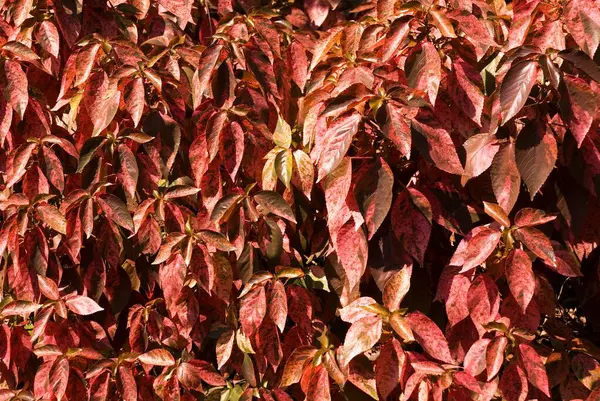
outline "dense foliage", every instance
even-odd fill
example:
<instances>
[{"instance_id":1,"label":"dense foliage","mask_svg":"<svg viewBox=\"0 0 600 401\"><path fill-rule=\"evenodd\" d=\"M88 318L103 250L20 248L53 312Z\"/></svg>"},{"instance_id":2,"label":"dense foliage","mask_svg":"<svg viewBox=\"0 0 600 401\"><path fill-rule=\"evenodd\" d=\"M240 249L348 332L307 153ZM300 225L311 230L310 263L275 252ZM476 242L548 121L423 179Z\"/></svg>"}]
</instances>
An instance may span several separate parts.
<instances>
[{"instance_id":1,"label":"dense foliage","mask_svg":"<svg viewBox=\"0 0 600 401\"><path fill-rule=\"evenodd\" d=\"M0 258L0 400L308 400L600 400L600 252L597 247L600 233L600 3L594 0L398 0L352 1L180 0L2 0L0 6Z\"/></svg>"}]
</instances>

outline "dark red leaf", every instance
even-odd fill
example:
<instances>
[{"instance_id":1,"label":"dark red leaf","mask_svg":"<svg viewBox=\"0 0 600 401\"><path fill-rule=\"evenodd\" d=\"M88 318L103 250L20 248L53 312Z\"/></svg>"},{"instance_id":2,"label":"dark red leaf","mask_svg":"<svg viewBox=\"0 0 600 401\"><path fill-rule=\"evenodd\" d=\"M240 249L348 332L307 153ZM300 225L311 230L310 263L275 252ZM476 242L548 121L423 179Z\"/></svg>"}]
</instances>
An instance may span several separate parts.
<instances>
[{"instance_id":1,"label":"dark red leaf","mask_svg":"<svg viewBox=\"0 0 600 401\"><path fill-rule=\"evenodd\" d=\"M530 346L526 344L519 344L519 353L520 359L529 380L532 384L550 398L550 391L546 372L543 361L537 352Z\"/></svg>"},{"instance_id":2,"label":"dark red leaf","mask_svg":"<svg viewBox=\"0 0 600 401\"><path fill-rule=\"evenodd\" d=\"M514 117L524 106L536 80L539 68L538 63L534 61L522 61L513 65L504 78L500 88L500 99L502 114L502 123L504 124Z\"/></svg>"},{"instance_id":3,"label":"dark red leaf","mask_svg":"<svg viewBox=\"0 0 600 401\"><path fill-rule=\"evenodd\" d=\"M544 125L538 122L534 122L525 126L520 132L515 145L515 157L517 166L522 177L529 191L532 201L536 194L541 188L553 169L557 159L557 143L551 131Z\"/></svg>"}]
</instances>

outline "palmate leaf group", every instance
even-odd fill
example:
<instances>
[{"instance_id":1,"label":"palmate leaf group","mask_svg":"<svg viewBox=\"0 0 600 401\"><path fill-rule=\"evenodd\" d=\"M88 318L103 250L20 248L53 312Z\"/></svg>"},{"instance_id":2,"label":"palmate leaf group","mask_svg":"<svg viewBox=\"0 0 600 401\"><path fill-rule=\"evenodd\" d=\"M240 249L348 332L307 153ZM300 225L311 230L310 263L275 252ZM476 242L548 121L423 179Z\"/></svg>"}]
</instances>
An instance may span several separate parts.
<instances>
[{"instance_id":1,"label":"palmate leaf group","mask_svg":"<svg viewBox=\"0 0 600 401\"><path fill-rule=\"evenodd\" d=\"M600 400L599 230L600 150L600 4L595 0L538 1L268 0L6 0L0 8L0 400L220 400L224 401L451 400Z\"/></svg>"}]
</instances>

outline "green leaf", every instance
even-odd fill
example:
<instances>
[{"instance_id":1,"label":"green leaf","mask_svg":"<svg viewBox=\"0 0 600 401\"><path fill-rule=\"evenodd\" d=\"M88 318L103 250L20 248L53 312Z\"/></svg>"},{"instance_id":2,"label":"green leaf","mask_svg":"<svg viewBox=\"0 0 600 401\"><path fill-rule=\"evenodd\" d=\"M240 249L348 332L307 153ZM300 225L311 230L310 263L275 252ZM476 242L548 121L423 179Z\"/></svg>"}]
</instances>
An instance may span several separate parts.
<instances>
[{"instance_id":1,"label":"green leaf","mask_svg":"<svg viewBox=\"0 0 600 401\"><path fill-rule=\"evenodd\" d=\"M254 195L254 199L261 207L277 216L284 218L292 222L297 223L291 208L283 198L281 195L276 192L272 191L262 191Z\"/></svg>"},{"instance_id":2,"label":"green leaf","mask_svg":"<svg viewBox=\"0 0 600 401\"><path fill-rule=\"evenodd\" d=\"M218 249L224 251L231 251L236 249L227 239L223 234L214 231L208 230L202 230L198 232L198 236L207 244L213 246Z\"/></svg>"},{"instance_id":3,"label":"green leaf","mask_svg":"<svg viewBox=\"0 0 600 401\"><path fill-rule=\"evenodd\" d=\"M274 134L273 135L273 140L277 146L284 148L288 148L291 146L292 134L291 129L288 123L279 115L278 119Z\"/></svg>"},{"instance_id":4,"label":"green leaf","mask_svg":"<svg viewBox=\"0 0 600 401\"><path fill-rule=\"evenodd\" d=\"M106 141L106 137L98 137L93 137L87 140L82 147L80 154L78 166L77 173L81 173L85 167L90 161L97 151L104 143Z\"/></svg>"},{"instance_id":5,"label":"green leaf","mask_svg":"<svg viewBox=\"0 0 600 401\"><path fill-rule=\"evenodd\" d=\"M293 158L291 149L285 149L278 153L275 159L275 169L277 174L279 178L289 190L290 187L290 183L292 175L293 163Z\"/></svg>"}]
</instances>

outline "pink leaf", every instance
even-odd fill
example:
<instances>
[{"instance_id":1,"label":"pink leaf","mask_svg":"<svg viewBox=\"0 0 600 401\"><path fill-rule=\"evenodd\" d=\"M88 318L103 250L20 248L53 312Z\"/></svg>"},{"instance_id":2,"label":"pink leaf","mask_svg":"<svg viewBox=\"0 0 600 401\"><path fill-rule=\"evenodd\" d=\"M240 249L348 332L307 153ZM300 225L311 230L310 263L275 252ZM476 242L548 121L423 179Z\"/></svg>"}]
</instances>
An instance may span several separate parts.
<instances>
[{"instance_id":1,"label":"pink leaf","mask_svg":"<svg viewBox=\"0 0 600 401\"><path fill-rule=\"evenodd\" d=\"M356 230L353 222L351 219L341 227L338 232L335 243L335 247L340 261L343 267L351 289L355 287L359 282L366 269L368 254L368 247L366 238L362 229Z\"/></svg>"},{"instance_id":2,"label":"pink leaf","mask_svg":"<svg viewBox=\"0 0 600 401\"><path fill-rule=\"evenodd\" d=\"M499 146L494 135L486 134L478 134L469 138L463 145L467 153L466 163L462 180L463 184L472 177L477 177L489 168L492 164L493 160L499 149Z\"/></svg>"},{"instance_id":3,"label":"pink leaf","mask_svg":"<svg viewBox=\"0 0 600 401\"><path fill-rule=\"evenodd\" d=\"M343 361L347 364L356 356L372 348L376 344L380 337L382 332L382 319L378 316L372 316L363 318L352 324L352 325L346 334L343 347Z\"/></svg>"},{"instance_id":4,"label":"pink leaf","mask_svg":"<svg viewBox=\"0 0 600 401\"><path fill-rule=\"evenodd\" d=\"M85 296L77 295L73 297L66 300L66 304L69 309L75 313L79 315L90 315L103 310L94 300Z\"/></svg>"}]
</instances>

